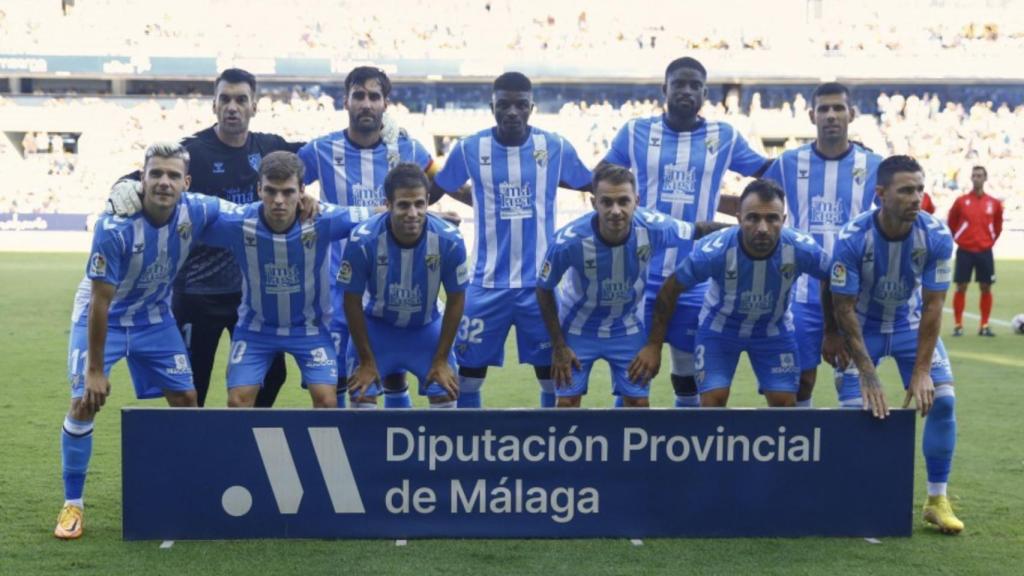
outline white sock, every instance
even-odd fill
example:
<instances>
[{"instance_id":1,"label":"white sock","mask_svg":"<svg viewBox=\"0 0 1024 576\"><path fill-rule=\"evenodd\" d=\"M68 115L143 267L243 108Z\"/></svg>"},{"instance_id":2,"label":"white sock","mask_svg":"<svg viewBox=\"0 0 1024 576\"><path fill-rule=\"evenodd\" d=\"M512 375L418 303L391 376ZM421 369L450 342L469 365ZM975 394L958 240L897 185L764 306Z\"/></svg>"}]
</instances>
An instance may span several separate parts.
<instances>
[{"instance_id":1,"label":"white sock","mask_svg":"<svg viewBox=\"0 0 1024 576\"><path fill-rule=\"evenodd\" d=\"M377 402L361 402L351 401L351 407L358 410L373 409L377 409Z\"/></svg>"},{"instance_id":2,"label":"white sock","mask_svg":"<svg viewBox=\"0 0 1024 576\"><path fill-rule=\"evenodd\" d=\"M69 504L73 505L81 509L84 509L84 503L82 498L75 499L65 500L65 506Z\"/></svg>"},{"instance_id":3,"label":"white sock","mask_svg":"<svg viewBox=\"0 0 1024 576\"><path fill-rule=\"evenodd\" d=\"M943 482L927 482L927 487L928 497L937 496L946 496L947 492L947 483Z\"/></svg>"},{"instance_id":4,"label":"white sock","mask_svg":"<svg viewBox=\"0 0 1024 576\"><path fill-rule=\"evenodd\" d=\"M813 407L813 402L811 398L804 400L796 400L796 407L805 408L809 408Z\"/></svg>"},{"instance_id":5,"label":"white sock","mask_svg":"<svg viewBox=\"0 0 1024 576\"><path fill-rule=\"evenodd\" d=\"M455 409L457 404L456 400L449 400L449 401L434 403L433 402L429 404L430 409Z\"/></svg>"}]
</instances>

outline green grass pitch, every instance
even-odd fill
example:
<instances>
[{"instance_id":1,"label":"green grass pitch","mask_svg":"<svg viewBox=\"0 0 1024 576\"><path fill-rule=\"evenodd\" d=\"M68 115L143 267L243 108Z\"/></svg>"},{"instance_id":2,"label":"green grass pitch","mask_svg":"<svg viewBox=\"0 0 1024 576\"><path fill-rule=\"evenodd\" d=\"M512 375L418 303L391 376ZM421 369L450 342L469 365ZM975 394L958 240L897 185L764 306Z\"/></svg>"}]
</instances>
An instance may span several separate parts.
<instances>
[{"instance_id":1,"label":"green grass pitch","mask_svg":"<svg viewBox=\"0 0 1024 576\"><path fill-rule=\"evenodd\" d=\"M651 539L636 547L626 540L422 540L398 548L391 540L177 542L169 549L159 549L160 542L122 542L121 537L119 407L136 404L124 365L114 369L112 397L97 420L94 454L86 491L87 509L85 538L75 542L55 541L51 533L62 499L59 444L60 423L68 405L65 359L72 295L85 267L85 255L0 254L2 380L0 406L3 445L0 449L0 575L171 574L652 574L712 573L719 574L1022 574L1024 567L1024 336L1011 335L1008 327L995 326L998 337L986 340L975 336L976 320L966 321L967 337L951 339L951 317L945 315L943 333L957 378L959 439L950 486L950 498L968 528L958 537L941 536L920 523L918 507L924 497L924 463L917 455L915 496L913 537L872 544L860 539L769 539L691 540ZM538 392L530 368L512 364L492 371L484 392L487 407L535 406ZM1024 311L1024 262L1000 261L994 318L1007 320ZM731 405L750 407L764 404L754 393L751 372L742 359ZM606 368L599 364L585 406L610 406ZM278 405L304 408L310 402L298 386L294 364ZM223 340L210 405L224 405L223 362L227 344ZM881 371L891 402L903 400L892 362ZM670 406L671 388L663 374L655 382L652 399L654 406ZM816 399L817 406L836 406L831 383L823 369ZM977 312L977 291L973 286L968 297L968 312ZM516 358L511 345L507 357Z\"/></svg>"}]
</instances>

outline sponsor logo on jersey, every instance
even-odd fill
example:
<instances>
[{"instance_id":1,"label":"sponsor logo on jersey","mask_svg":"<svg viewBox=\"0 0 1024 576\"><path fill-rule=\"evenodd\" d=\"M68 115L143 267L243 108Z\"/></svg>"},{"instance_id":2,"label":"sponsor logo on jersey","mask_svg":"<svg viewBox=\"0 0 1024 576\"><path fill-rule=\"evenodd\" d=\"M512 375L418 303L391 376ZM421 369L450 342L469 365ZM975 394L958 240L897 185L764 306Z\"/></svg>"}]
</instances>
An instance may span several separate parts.
<instances>
[{"instance_id":1,"label":"sponsor logo on jersey","mask_svg":"<svg viewBox=\"0 0 1024 576\"><path fill-rule=\"evenodd\" d=\"M385 201L383 186L379 186L375 187L361 183L356 183L352 185L350 190L354 206L375 207L383 205Z\"/></svg>"},{"instance_id":2,"label":"sponsor logo on jersey","mask_svg":"<svg viewBox=\"0 0 1024 576\"><path fill-rule=\"evenodd\" d=\"M414 313L420 311L423 306L423 298L419 286L405 287L398 283L391 283L388 287L388 309L393 311L400 312Z\"/></svg>"},{"instance_id":3,"label":"sponsor logo on jersey","mask_svg":"<svg viewBox=\"0 0 1024 576\"><path fill-rule=\"evenodd\" d=\"M349 261L346 260L341 263L337 279L342 283L350 283L352 276L352 267Z\"/></svg>"},{"instance_id":4,"label":"sponsor logo on jersey","mask_svg":"<svg viewBox=\"0 0 1024 576\"><path fill-rule=\"evenodd\" d=\"M835 262L832 266L830 277L830 281L833 286L840 287L845 287L847 283L847 271L845 265L839 262Z\"/></svg>"},{"instance_id":5,"label":"sponsor logo on jersey","mask_svg":"<svg viewBox=\"0 0 1024 576\"><path fill-rule=\"evenodd\" d=\"M551 271L551 264L549 260L545 260L542 267L539 277L541 281L547 281L550 275Z\"/></svg>"},{"instance_id":6,"label":"sponsor logo on jersey","mask_svg":"<svg viewBox=\"0 0 1024 576\"><path fill-rule=\"evenodd\" d=\"M697 167L684 164L666 164L663 169L662 190L661 200L690 203L695 202L695 195L697 188Z\"/></svg>"},{"instance_id":7,"label":"sponsor logo on jersey","mask_svg":"<svg viewBox=\"0 0 1024 576\"><path fill-rule=\"evenodd\" d=\"M168 261L168 254L165 252L161 252L156 260L143 270L138 279L136 287L147 287L169 282L171 278L171 270Z\"/></svg>"},{"instance_id":8,"label":"sponsor logo on jersey","mask_svg":"<svg viewBox=\"0 0 1024 576\"><path fill-rule=\"evenodd\" d=\"M469 281L469 273L467 264L464 262L458 266L456 272L456 279L459 284L464 284Z\"/></svg>"},{"instance_id":9,"label":"sponsor logo on jersey","mask_svg":"<svg viewBox=\"0 0 1024 576\"><path fill-rule=\"evenodd\" d=\"M264 265L264 288L268 294L285 294L296 293L301 290L300 281L300 274L297 266L273 263L268 263Z\"/></svg>"},{"instance_id":10,"label":"sponsor logo on jersey","mask_svg":"<svg viewBox=\"0 0 1024 576\"><path fill-rule=\"evenodd\" d=\"M600 304L608 306L631 303L633 299L633 295L631 283L626 281L615 281L611 279L604 279L600 285Z\"/></svg>"},{"instance_id":11,"label":"sponsor logo on jersey","mask_svg":"<svg viewBox=\"0 0 1024 576\"><path fill-rule=\"evenodd\" d=\"M100 277L106 276L107 268L107 262L105 257L99 253L93 253L90 259L89 270L89 276Z\"/></svg>"},{"instance_id":12,"label":"sponsor logo on jersey","mask_svg":"<svg viewBox=\"0 0 1024 576\"><path fill-rule=\"evenodd\" d=\"M500 211L500 218L508 220L528 219L533 217L534 197L532 192L528 183L523 183L519 185L507 182L501 182L498 187L498 191Z\"/></svg>"},{"instance_id":13,"label":"sponsor logo on jersey","mask_svg":"<svg viewBox=\"0 0 1024 576\"><path fill-rule=\"evenodd\" d=\"M749 314L753 313L764 314L771 312L774 307L774 298L772 293L758 293L751 291L743 291L740 295L740 300L738 308L739 313L744 314Z\"/></svg>"},{"instance_id":14,"label":"sponsor logo on jersey","mask_svg":"<svg viewBox=\"0 0 1024 576\"><path fill-rule=\"evenodd\" d=\"M905 303L908 299L910 295L910 291L902 279L889 279L883 278L878 281L874 290L874 299L878 302L884 305L899 305Z\"/></svg>"}]
</instances>

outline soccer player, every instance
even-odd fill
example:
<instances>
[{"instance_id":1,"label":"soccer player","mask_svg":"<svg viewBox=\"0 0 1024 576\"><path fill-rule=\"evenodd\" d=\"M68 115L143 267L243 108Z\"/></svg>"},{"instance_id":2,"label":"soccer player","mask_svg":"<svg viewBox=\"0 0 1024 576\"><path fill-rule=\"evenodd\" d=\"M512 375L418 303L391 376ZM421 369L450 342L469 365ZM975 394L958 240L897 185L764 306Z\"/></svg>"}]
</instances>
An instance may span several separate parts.
<instances>
[{"instance_id":1,"label":"soccer player","mask_svg":"<svg viewBox=\"0 0 1024 576\"><path fill-rule=\"evenodd\" d=\"M231 67L223 71L215 81L213 108L218 123L184 139L181 144L190 152L191 191L219 197L239 205L258 201L257 191L261 159L271 152L284 150L294 152L302 143L290 143L277 135L249 131L249 125L257 110L257 85L255 77L247 71ZM197 246L176 279L172 299L173 312L185 341L193 368L199 406L204 406L217 349L222 333L226 330L230 333L238 320L237 313L241 299L241 276L230 250L210 246ZM277 356L271 364L256 406L271 407L286 378L284 354ZM119 215L127 212L119 206L132 199L132 194L119 198L119 191L131 191L131 179L124 179L116 185L111 198Z\"/></svg>"},{"instance_id":2,"label":"soccer player","mask_svg":"<svg viewBox=\"0 0 1024 576\"><path fill-rule=\"evenodd\" d=\"M469 275L464 242L456 227L427 212L429 181L417 164L403 163L391 169L384 182L387 211L362 224L352 233L339 269L338 282L345 290L344 305L351 336L347 353L350 377L348 384L356 408L374 408L379 391L380 374L408 371L417 376L420 394L428 396L431 408L455 408L459 387L452 347L463 312ZM443 318L439 309L438 298L442 285L446 295Z\"/></svg>"},{"instance_id":3,"label":"soccer player","mask_svg":"<svg viewBox=\"0 0 1024 576\"><path fill-rule=\"evenodd\" d=\"M593 178L593 213L586 214L560 230L549 247L537 282L537 299L552 342L552 377L555 381L558 407L579 407L582 395L587 393L590 372L595 361L603 358L611 368L613 393L624 407L648 407L649 380L633 381L628 374L628 365L647 339L640 307L643 301L648 265L653 255L673 246L688 252L693 238L693 225L638 207L635 178L627 168L604 163L596 169Z\"/></svg>"},{"instance_id":4,"label":"soccer player","mask_svg":"<svg viewBox=\"0 0 1024 576\"><path fill-rule=\"evenodd\" d=\"M703 65L693 58L683 57L673 61L667 66L663 88L666 110L664 115L631 120L620 129L603 161L631 169L637 178L640 206L695 224L701 221L713 221L716 208L733 215L738 211L733 197L722 197L723 204L719 206L719 187L726 169L748 176L759 176L770 162L750 148L746 140L730 125L724 122L708 121L698 115L707 96L707 72ZM673 317L668 336L672 358L671 377L678 408L700 405L694 375L694 336L707 285L702 285L683 294L680 312ZM671 248L651 261L647 290L645 312L651 315L658 291L665 279L671 275L685 254ZM645 325L652 325L649 315Z\"/></svg>"},{"instance_id":5,"label":"soccer player","mask_svg":"<svg viewBox=\"0 0 1024 576\"><path fill-rule=\"evenodd\" d=\"M337 407L337 367L334 346L328 327L330 281L328 260L332 242L349 235L357 223L370 217L368 208L342 208L328 204L312 220L300 221L298 210L299 198L303 192L303 163L292 152L278 151L264 157L260 167L259 194L262 202L222 209L221 215L202 237L203 242L231 250L241 271L243 296L233 334L227 375L228 405L232 407L253 407L269 365L277 354L287 352L294 357L302 373L302 384L310 393L315 408Z\"/></svg>"},{"instance_id":6,"label":"soccer player","mask_svg":"<svg viewBox=\"0 0 1024 576\"><path fill-rule=\"evenodd\" d=\"M799 382L798 345L789 304L790 292L800 275L809 274L823 280L828 277L829 259L811 237L784 225L785 219L784 192L774 181L759 179L747 184L740 197L739 226L719 231L700 240L671 277L667 278L658 295L648 343L638 354L630 373L637 377L649 377L658 372L663 341L680 293L707 280L712 283L706 293L696 337L695 366L701 407L725 407L740 353L746 351L758 381L759 390L771 407L795 406Z\"/></svg>"},{"instance_id":7,"label":"soccer player","mask_svg":"<svg viewBox=\"0 0 1024 576\"><path fill-rule=\"evenodd\" d=\"M913 399L925 418L922 447L927 470L928 498L923 510L924 518L945 533L960 533L964 525L953 512L945 493L956 441L955 397L953 377L946 351L939 337L944 300L951 280L952 236L941 220L919 210L925 182L921 166L909 156L890 156L878 166L876 193L881 205L858 216L841 230L834 254L829 283L837 324L845 339L854 366L844 373L839 400L846 407L863 406L879 418L887 417L888 407L875 366L885 355L895 358L906 392L904 407Z\"/></svg>"},{"instance_id":8,"label":"soccer player","mask_svg":"<svg viewBox=\"0 0 1024 576\"><path fill-rule=\"evenodd\" d=\"M982 166L973 166L971 174L972 190L956 199L949 212L947 222L957 246L954 275L956 290L954 297L954 336L961 336L963 332L963 317L967 289L973 272L980 289L980 319L979 336L995 337L988 324L993 304L992 285L995 281L993 246L1001 234L1003 222L1003 206L999 200L985 193L984 186L987 179L987 169Z\"/></svg>"},{"instance_id":9,"label":"soccer player","mask_svg":"<svg viewBox=\"0 0 1024 576\"><path fill-rule=\"evenodd\" d=\"M491 107L497 125L460 140L452 149L442 170L436 175L431 193L432 199L447 193L474 208L476 231L474 247L475 266L467 296L467 303L456 343L460 378L459 407L480 407L480 391L489 366L501 366L504 361L504 345L509 329L515 324L520 363L532 364L541 387L541 406L555 406L555 392L550 370L551 344L537 306L535 291L538 270L554 232L556 191L560 187L589 191L591 174L571 144L562 137L528 124L534 106L531 81L519 72L507 72L494 80ZM472 180L471 191L461 187L467 180Z\"/></svg>"},{"instance_id":10,"label":"soccer player","mask_svg":"<svg viewBox=\"0 0 1024 576\"><path fill-rule=\"evenodd\" d=\"M818 85L813 94L810 118L817 131L815 140L796 149L786 151L771 164L763 177L777 181L786 192L787 221L790 226L813 237L830 258L839 231L845 223L873 205L876 168L883 158L849 139L848 127L855 115L846 86L833 82ZM797 407L810 407L818 366L823 356L824 325L818 282L812 275L804 275L795 283L791 305L799 345L800 387L797 397ZM834 331L824 356L830 364L835 364L842 341Z\"/></svg>"},{"instance_id":11,"label":"soccer player","mask_svg":"<svg viewBox=\"0 0 1024 576\"><path fill-rule=\"evenodd\" d=\"M147 148L142 175L142 210L128 219L107 214L97 221L86 275L76 292L68 354L68 374L71 385L71 405L64 421L61 442L65 502L53 534L60 539L76 539L83 534L83 492L91 454L94 420L110 393L109 371L114 364L126 357L137 399L164 397L171 406L197 406L197 398L187 353L170 309L171 282L188 257L197 236L219 215L217 200L187 193L189 154L181 145L157 143Z\"/></svg>"},{"instance_id":12,"label":"soccer player","mask_svg":"<svg viewBox=\"0 0 1024 576\"><path fill-rule=\"evenodd\" d=\"M388 171L400 162L414 163L429 174L436 171L432 157L420 142L397 130L389 132L389 138L384 138L384 116L388 106L392 85L384 71L374 67L355 67L346 77L344 106L349 116L349 128L314 139L299 149L298 154L305 164L305 185L319 181L322 199L343 206L383 207L385 203L383 182ZM345 406L347 381L345 356L349 338L349 333L343 310L343 291L337 283L332 283L332 300L331 333L336 345L339 369L338 384L338 405ZM388 374L384 381L384 406L390 408L409 408L411 403L404 374ZM331 262L332 278L337 276L347 239L343 239L332 249Z\"/></svg>"}]
</instances>

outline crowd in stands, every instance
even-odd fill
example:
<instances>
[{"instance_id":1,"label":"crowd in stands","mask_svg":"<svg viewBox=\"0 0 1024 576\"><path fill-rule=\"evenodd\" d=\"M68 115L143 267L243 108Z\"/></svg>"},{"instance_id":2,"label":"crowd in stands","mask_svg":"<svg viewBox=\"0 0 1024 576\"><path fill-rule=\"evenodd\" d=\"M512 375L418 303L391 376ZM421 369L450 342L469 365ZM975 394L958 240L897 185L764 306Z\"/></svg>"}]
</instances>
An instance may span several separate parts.
<instances>
[{"instance_id":1,"label":"crowd in stands","mask_svg":"<svg viewBox=\"0 0 1024 576\"><path fill-rule=\"evenodd\" d=\"M133 56L321 57L345 59L382 58L489 58L505 61L556 53L562 58L590 58L608 53L628 58L637 53L675 55L688 51L783 51L824 54L885 53L933 54L936 50L1016 53L1024 44L1024 20L1019 7L1008 1L970 2L963 0L862 0L857 2L790 0L763 2L729 0L700 4L654 0L633 0L626 6L611 3L602 6L532 0L379 0L375 2L300 0L282 3L241 0L180 0L154 3L143 0L85 0L64 11L57 1L7 0L0 6L0 54L109 54ZM108 34L111 22L118 22L119 34ZM778 34L780 23L785 23L786 34Z\"/></svg>"},{"instance_id":2,"label":"crowd in stands","mask_svg":"<svg viewBox=\"0 0 1024 576\"><path fill-rule=\"evenodd\" d=\"M65 152L65 139L56 132L28 129L0 136L0 167L8 183L0 192L0 212L40 213L45 212L89 213L98 210L110 184L120 176L138 167L146 144L156 140L175 139L195 132L213 123L208 97L168 99L34 98L13 99L0 97L0 127L15 117L22 127L33 123L59 127L59 134L79 135L72 152ZM1024 160L1012 150L1024 148L1024 105L1016 107L978 103L968 107L956 102L943 102L936 96L907 96L882 94L878 99L879 115L860 114L851 125L852 137L882 154L903 153L918 157L927 172L928 189L943 212L958 194L969 186L970 166L981 163L989 169L989 190L1006 201L1008 219L1024 218ZM760 94L754 93L746 110L740 107L738 96L729 92L724 100L706 103L702 115L708 119L728 121L739 128L755 146L773 142L764 151L769 157L814 137L814 130L807 117L808 102L801 94L777 108L762 108ZM561 133L574 143L584 161L593 166L603 157L619 127L631 118L660 113L660 101L631 101L617 107L607 103L576 102L564 105L557 114L535 114L531 123ZM254 130L277 133L300 142L347 125L347 114L327 94L294 92L278 98L262 97L252 125ZM389 109L396 121L440 158L458 137L489 125L494 121L486 107L475 110L435 109L413 114L399 102ZM743 186L740 178L732 174L723 185L726 192L736 192ZM567 194L565 201L576 207L584 205L579 197Z\"/></svg>"}]
</instances>

